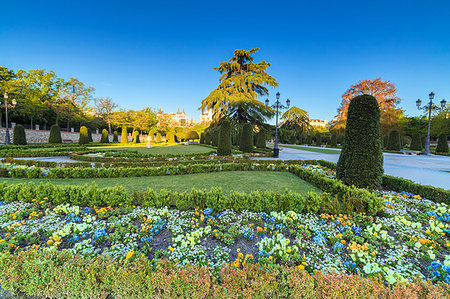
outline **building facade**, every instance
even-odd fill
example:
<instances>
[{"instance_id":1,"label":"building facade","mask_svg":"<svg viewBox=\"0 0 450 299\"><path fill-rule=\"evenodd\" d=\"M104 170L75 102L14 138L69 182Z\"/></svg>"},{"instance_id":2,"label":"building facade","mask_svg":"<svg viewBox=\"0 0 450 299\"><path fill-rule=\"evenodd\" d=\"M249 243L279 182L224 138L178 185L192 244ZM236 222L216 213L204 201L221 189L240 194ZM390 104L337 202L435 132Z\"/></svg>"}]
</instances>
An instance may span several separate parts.
<instances>
[{"instance_id":1,"label":"building facade","mask_svg":"<svg viewBox=\"0 0 450 299\"><path fill-rule=\"evenodd\" d=\"M183 109L181 113L179 109L178 109L177 113L163 113L161 109L158 111L157 116L157 125L160 126L164 123L168 123L171 127L190 127L196 124L195 120L190 119L186 114L183 107Z\"/></svg>"},{"instance_id":2,"label":"building facade","mask_svg":"<svg viewBox=\"0 0 450 299\"><path fill-rule=\"evenodd\" d=\"M328 126L328 121L324 120L316 119L310 119L310 125L314 127L325 128Z\"/></svg>"}]
</instances>

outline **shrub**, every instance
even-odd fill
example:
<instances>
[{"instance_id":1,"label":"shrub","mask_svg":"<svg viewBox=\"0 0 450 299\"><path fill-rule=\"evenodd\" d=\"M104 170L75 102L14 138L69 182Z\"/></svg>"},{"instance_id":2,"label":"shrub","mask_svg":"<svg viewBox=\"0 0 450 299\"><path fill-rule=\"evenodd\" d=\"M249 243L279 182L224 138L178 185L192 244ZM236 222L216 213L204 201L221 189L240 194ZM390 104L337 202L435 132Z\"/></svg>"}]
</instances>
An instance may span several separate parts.
<instances>
[{"instance_id":1,"label":"shrub","mask_svg":"<svg viewBox=\"0 0 450 299\"><path fill-rule=\"evenodd\" d=\"M445 135L444 133L439 136L436 151L438 153L448 153L449 151L448 142L446 134Z\"/></svg>"},{"instance_id":2,"label":"shrub","mask_svg":"<svg viewBox=\"0 0 450 299\"><path fill-rule=\"evenodd\" d=\"M219 135L219 131L218 128L213 128L211 131L211 144L214 146L218 146Z\"/></svg>"},{"instance_id":3,"label":"shrub","mask_svg":"<svg viewBox=\"0 0 450 299\"><path fill-rule=\"evenodd\" d=\"M206 133L205 131L205 144L210 145L211 145L211 133L209 132Z\"/></svg>"},{"instance_id":4,"label":"shrub","mask_svg":"<svg viewBox=\"0 0 450 299\"><path fill-rule=\"evenodd\" d=\"M108 131L105 129L103 129L102 132L100 143L109 143Z\"/></svg>"},{"instance_id":5,"label":"shrub","mask_svg":"<svg viewBox=\"0 0 450 299\"><path fill-rule=\"evenodd\" d=\"M114 131L113 136L113 141L114 143L118 142L118 132L116 131Z\"/></svg>"},{"instance_id":6,"label":"shrub","mask_svg":"<svg viewBox=\"0 0 450 299\"><path fill-rule=\"evenodd\" d=\"M319 132L319 134L317 134L316 141L316 145L318 146L322 145L322 136Z\"/></svg>"},{"instance_id":7,"label":"shrub","mask_svg":"<svg viewBox=\"0 0 450 299\"><path fill-rule=\"evenodd\" d=\"M26 135L24 127L21 125L17 125L14 127L13 134L13 144L16 145L27 145Z\"/></svg>"},{"instance_id":8,"label":"shrub","mask_svg":"<svg viewBox=\"0 0 450 299\"><path fill-rule=\"evenodd\" d=\"M231 155L231 125L229 120L223 120L220 126L219 137L217 152L218 155L222 156Z\"/></svg>"},{"instance_id":9,"label":"shrub","mask_svg":"<svg viewBox=\"0 0 450 299\"><path fill-rule=\"evenodd\" d=\"M195 131L189 131L186 135L185 139L190 140L200 139L199 138L199 136L197 132Z\"/></svg>"},{"instance_id":10,"label":"shrub","mask_svg":"<svg viewBox=\"0 0 450 299\"><path fill-rule=\"evenodd\" d=\"M166 142L170 143L174 143L176 142L174 133L170 132L169 131L166 135Z\"/></svg>"},{"instance_id":11,"label":"shrub","mask_svg":"<svg viewBox=\"0 0 450 299\"><path fill-rule=\"evenodd\" d=\"M338 179L342 180L347 185L368 188L376 188L381 185L383 172L383 158L381 146L380 117L380 110L377 101L373 96L367 95L361 95L352 99L349 106L347 122L345 132L345 144L341 152L337 166L336 174Z\"/></svg>"},{"instance_id":12,"label":"shrub","mask_svg":"<svg viewBox=\"0 0 450 299\"><path fill-rule=\"evenodd\" d=\"M253 128L251 124L249 123L245 123L242 128L241 140L240 145L240 150L244 152L249 153L253 151Z\"/></svg>"},{"instance_id":13,"label":"shrub","mask_svg":"<svg viewBox=\"0 0 450 299\"><path fill-rule=\"evenodd\" d=\"M410 148L412 150L421 151L423 147L422 148L421 135L418 133L417 133L412 136L412 138Z\"/></svg>"},{"instance_id":14,"label":"shrub","mask_svg":"<svg viewBox=\"0 0 450 299\"><path fill-rule=\"evenodd\" d=\"M135 130L134 132L133 130L133 143L140 143L140 139L139 135L140 135L139 131Z\"/></svg>"},{"instance_id":15,"label":"shrub","mask_svg":"<svg viewBox=\"0 0 450 299\"><path fill-rule=\"evenodd\" d=\"M384 137L383 135L383 148L386 149L387 149L389 141L389 136L385 135Z\"/></svg>"},{"instance_id":16,"label":"shrub","mask_svg":"<svg viewBox=\"0 0 450 299\"><path fill-rule=\"evenodd\" d=\"M93 142L92 133L92 132L91 128L88 128L88 140L89 142Z\"/></svg>"},{"instance_id":17,"label":"shrub","mask_svg":"<svg viewBox=\"0 0 450 299\"><path fill-rule=\"evenodd\" d=\"M266 134L264 129L260 129L259 133L255 136L257 136L256 143L256 147L261 149L265 149L266 147Z\"/></svg>"},{"instance_id":18,"label":"shrub","mask_svg":"<svg viewBox=\"0 0 450 299\"><path fill-rule=\"evenodd\" d=\"M330 145L333 146L337 146L337 136L334 132L331 136L331 140Z\"/></svg>"},{"instance_id":19,"label":"shrub","mask_svg":"<svg viewBox=\"0 0 450 299\"><path fill-rule=\"evenodd\" d=\"M156 135L156 137L155 142L158 143L162 142L162 138L160 133L158 132Z\"/></svg>"},{"instance_id":20,"label":"shrub","mask_svg":"<svg viewBox=\"0 0 450 299\"><path fill-rule=\"evenodd\" d=\"M123 144L129 143L128 142L127 129L126 127L122 127L121 142Z\"/></svg>"},{"instance_id":21,"label":"shrub","mask_svg":"<svg viewBox=\"0 0 450 299\"><path fill-rule=\"evenodd\" d=\"M388 141L387 149L390 150L396 151L400 151L402 147L401 143L401 139L399 131L395 130L392 130L390 133Z\"/></svg>"},{"instance_id":22,"label":"shrub","mask_svg":"<svg viewBox=\"0 0 450 299\"><path fill-rule=\"evenodd\" d=\"M52 143L62 143L61 132L60 133L60 128L59 126L55 124L56 125L52 125L50 130L49 141L47 142Z\"/></svg>"},{"instance_id":23,"label":"shrub","mask_svg":"<svg viewBox=\"0 0 450 299\"><path fill-rule=\"evenodd\" d=\"M78 143L81 144L87 144L89 143L89 139L88 128L86 126L82 126L80 129L79 139Z\"/></svg>"}]
</instances>

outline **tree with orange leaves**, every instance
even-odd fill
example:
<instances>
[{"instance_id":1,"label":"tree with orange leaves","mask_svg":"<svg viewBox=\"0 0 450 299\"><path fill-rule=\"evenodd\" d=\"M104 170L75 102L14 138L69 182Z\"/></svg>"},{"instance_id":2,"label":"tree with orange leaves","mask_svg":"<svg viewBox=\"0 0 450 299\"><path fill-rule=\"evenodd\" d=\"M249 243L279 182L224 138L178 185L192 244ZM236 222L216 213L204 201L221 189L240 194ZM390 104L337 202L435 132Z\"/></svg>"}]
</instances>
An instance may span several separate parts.
<instances>
[{"instance_id":1,"label":"tree with orange leaves","mask_svg":"<svg viewBox=\"0 0 450 299\"><path fill-rule=\"evenodd\" d=\"M338 110L338 114L333 126L334 130L341 132L345 129L347 118L348 107L351 100L358 95L367 94L375 97L380 107L380 121L381 131L383 135L387 135L393 128L397 127L397 121L404 111L396 106L402 101L396 94L396 88L393 82L388 81L384 81L380 78L363 80L353 85L342 95L342 102Z\"/></svg>"}]
</instances>

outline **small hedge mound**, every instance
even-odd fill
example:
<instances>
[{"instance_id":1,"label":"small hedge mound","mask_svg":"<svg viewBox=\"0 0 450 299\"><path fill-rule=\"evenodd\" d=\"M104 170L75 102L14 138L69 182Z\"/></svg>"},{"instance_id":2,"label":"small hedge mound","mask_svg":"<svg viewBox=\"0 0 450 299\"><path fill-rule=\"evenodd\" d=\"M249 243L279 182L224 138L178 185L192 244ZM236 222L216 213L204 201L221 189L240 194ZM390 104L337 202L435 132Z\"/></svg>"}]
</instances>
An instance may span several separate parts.
<instances>
[{"instance_id":1,"label":"small hedge mound","mask_svg":"<svg viewBox=\"0 0 450 299\"><path fill-rule=\"evenodd\" d=\"M118 141L118 132L116 131L114 131L113 136L113 143L117 143Z\"/></svg>"},{"instance_id":2,"label":"small hedge mound","mask_svg":"<svg viewBox=\"0 0 450 299\"><path fill-rule=\"evenodd\" d=\"M399 151L400 151L402 147L401 143L401 139L399 131L396 130L392 130L389 136L387 147L388 150Z\"/></svg>"},{"instance_id":3,"label":"small hedge mound","mask_svg":"<svg viewBox=\"0 0 450 299\"><path fill-rule=\"evenodd\" d=\"M246 153L251 153L253 150L253 128L251 124L247 123L245 123L242 128L241 139L240 146L240 150Z\"/></svg>"},{"instance_id":4,"label":"small hedge mound","mask_svg":"<svg viewBox=\"0 0 450 299\"><path fill-rule=\"evenodd\" d=\"M260 132L255 136L257 136L256 141L256 147L261 149L265 149L266 147L266 132L262 129L260 129Z\"/></svg>"},{"instance_id":5,"label":"small hedge mound","mask_svg":"<svg viewBox=\"0 0 450 299\"><path fill-rule=\"evenodd\" d=\"M88 144L89 142L89 137L88 128L86 126L82 126L80 129L79 139L78 143L81 144Z\"/></svg>"},{"instance_id":6,"label":"small hedge mound","mask_svg":"<svg viewBox=\"0 0 450 299\"><path fill-rule=\"evenodd\" d=\"M126 127L122 127L121 142L123 144L129 143L128 142L127 129Z\"/></svg>"},{"instance_id":7,"label":"small hedge mound","mask_svg":"<svg viewBox=\"0 0 450 299\"><path fill-rule=\"evenodd\" d=\"M438 153L448 153L449 151L448 142L446 134L441 134L438 139L438 141L436 151Z\"/></svg>"},{"instance_id":8,"label":"small hedge mound","mask_svg":"<svg viewBox=\"0 0 450 299\"><path fill-rule=\"evenodd\" d=\"M16 145L27 145L26 135L24 127L21 125L17 125L14 127L13 134L13 144Z\"/></svg>"},{"instance_id":9,"label":"small hedge mound","mask_svg":"<svg viewBox=\"0 0 450 299\"><path fill-rule=\"evenodd\" d=\"M410 147L411 150L421 151L423 147L422 145L421 136L419 133L415 133L417 134L413 134Z\"/></svg>"},{"instance_id":10,"label":"small hedge mound","mask_svg":"<svg viewBox=\"0 0 450 299\"><path fill-rule=\"evenodd\" d=\"M231 147L231 125L229 120L225 120L220 124L219 138L217 152L218 155L222 156L231 155L232 150Z\"/></svg>"},{"instance_id":11,"label":"small hedge mound","mask_svg":"<svg viewBox=\"0 0 450 299\"><path fill-rule=\"evenodd\" d=\"M108 133L109 132L105 129L102 130L102 134L101 138L100 143L109 143Z\"/></svg>"},{"instance_id":12,"label":"small hedge mound","mask_svg":"<svg viewBox=\"0 0 450 299\"><path fill-rule=\"evenodd\" d=\"M55 124L56 125L52 125L50 131L49 139L48 143L62 143L61 132L60 133L60 128L59 126Z\"/></svg>"},{"instance_id":13,"label":"small hedge mound","mask_svg":"<svg viewBox=\"0 0 450 299\"><path fill-rule=\"evenodd\" d=\"M345 132L345 144L340 155L336 170L337 178L341 180L347 185L368 188L376 188L381 185L383 172L383 158L381 144L380 119L380 110L377 101L373 96L367 95L361 95L352 99L349 106L347 122Z\"/></svg>"}]
</instances>

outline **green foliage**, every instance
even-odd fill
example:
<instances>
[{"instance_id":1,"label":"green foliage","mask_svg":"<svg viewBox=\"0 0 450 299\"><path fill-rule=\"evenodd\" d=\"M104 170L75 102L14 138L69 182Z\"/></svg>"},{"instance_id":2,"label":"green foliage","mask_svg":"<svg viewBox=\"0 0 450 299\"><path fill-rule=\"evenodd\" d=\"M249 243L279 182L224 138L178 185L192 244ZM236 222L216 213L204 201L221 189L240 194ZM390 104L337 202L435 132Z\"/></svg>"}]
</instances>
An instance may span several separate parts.
<instances>
[{"instance_id":1,"label":"green foliage","mask_svg":"<svg viewBox=\"0 0 450 299\"><path fill-rule=\"evenodd\" d=\"M223 120L219 128L219 138L217 152L218 155L223 156L231 155L232 150L231 141L231 125L229 119L224 119L226 120Z\"/></svg>"},{"instance_id":2,"label":"green foliage","mask_svg":"<svg viewBox=\"0 0 450 299\"><path fill-rule=\"evenodd\" d=\"M168 132L166 135L166 142L170 143L174 143L176 142L175 138L175 134L172 132Z\"/></svg>"},{"instance_id":3,"label":"green foliage","mask_svg":"<svg viewBox=\"0 0 450 299\"><path fill-rule=\"evenodd\" d=\"M205 132L205 144L207 145L211 145L211 133L209 132Z\"/></svg>"},{"instance_id":4,"label":"green foliage","mask_svg":"<svg viewBox=\"0 0 450 299\"><path fill-rule=\"evenodd\" d=\"M140 143L140 139L139 135L140 135L139 131L135 130L134 132L133 130L133 143Z\"/></svg>"},{"instance_id":5,"label":"green foliage","mask_svg":"<svg viewBox=\"0 0 450 299\"><path fill-rule=\"evenodd\" d=\"M49 141L47 142L52 143L62 143L61 132L60 133L60 128L59 126L55 124L56 125L52 125L50 130Z\"/></svg>"},{"instance_id":6,"label":"green foliage","mask_svg":"<svg viewBox=\"0 0 450 299\"><path fill-rule=\"evenodd\" d=\"M92 133L92 132L91 128L88 128L88 142L93 142Z\"/></svg>"},{"instance_id":7,"label":"green foliage","mask_svg":"<svg viewBox=\"0 0 450 299\"><path fill-rule=\"evenodd\" d=\"M400 133L396 130L392 130L390 133L388 141L387 148L388 150L399 151L402 149Z\"/></svg>"},{"instance_id":8,"label":"green foliage","mask_svg":"<svg viewBox=\"0 0 450 299\"><path fill-rule=\"evenodd\" d=\"M190 140L194 140L199 139L199 136L197 132L192 130L193 131L189 131L186 135L185 139Z\"/></svg>"},{"instance_id":9,"label":"green foliage","mask_svg":"<svg viewBox=\"0 0 450 299\"><path fill-rule=\"evenodd\" d=\"M106 129L103 129L102 132L100 143L109 143L109 139L108 132Z\"/></svg>"},{"instance_id":10,"label":"green foliage","mask_svg":"<svg viewBox=\"0 0 450 299\"><path fill-rule=\"evenodd\" d=\"M376 188L380 186L383 173L383 158L381 146L380 117L380 111L377 100L373 96L367 95L361 95L352 99L349 105L347 121L345 132L345 144L341 152L337 166L336 173L338 178L347 185L368 188Z\"/></svg>"},{"instance_id":11,"label":"green foliage","mask_svg":"<svg viewBox=\"0 0 450 299\"><path fill-rule=\"evenodd\" d=\"M333 146L337 146L337 136L334 132L331 136L331 140L330 145Z\"/></svg>"},{"instance_id":12,"label":"green foliage","mask_svg":"<svg viewBox=\"0 0 450 299\"><path fill-rule=\"evenodd\" d=\"M88 128L86 126L82 126L80 129L79 139L78 143L81 144L87 144L89 143L89 139Z\"/></svg>"},{"instance_id":13,"label":"green foliage","mask_svg":"<svg viewBox=\"0 0 450 299\"><path fill-rule=\"evenodd\" d=\"M205 134L203 131L200 135L200 142L201 144L205 144Z\"/></svg>"},{"instance_id":14,"label":"green foliage","mask_svg":"<svg viewBox=\"0 0 450 299\"><path fill-rule=\"evenodd\" d=\"M128 143L128 138L127 129L126 127L122 127L121 139L121 143L124 144Z\"/></svg>"},{"instance_id":15,"label":"green foliage","mask_svg":"<svg viewBox=\"0 0 450 299\"><path fill-rule=\"evenodd\" d=\"M448 153L449 151L447 135L443 133L439 136L437 145L436 150L437 153Z\"/></svg>"},{"instance_id":16,"label":"green foliage","mask_svg":"<svg viewBox=\"0 0 450 299\"><path fill-rule=\"evenodd\" d=\"M245 123L242 127L241 141L240 144L240 150L244 152L244 153L248 153L253 152L253 126L249 123Z\"/></svg>"},{"instance_id":17,"label":"green foliage","mask_svg":"<svg viewBox=\"0 0 450 299\"><path fill-rule=\"evenodd\" d=\"M389 141L389 136L385 135L387 136L383 136L383 149L387 149Z\"/></svg>"},{"instance_id":18,"label":"green foliage","mask_svg":"<svg viewBox=\"0 0 450 299\"><path fill-rule=\"evenodd\" d=\"M257 135L256 143L256 147L261 149L265 149L266 147L266 134L265 130L261 128Z\"/></svg>"},{"instance_id":19,"label":"green foliage","mask_svg":"<svg viewBox=\"0 0 450 299\"><path fill-rule=\"evenodd\" d=\"M26 135L24 127L21 125L17 125L14 127L13 134L13 144L16 145L27 145Z\"/></svg>"},{"instance_id":20,"label":"green foliage","mask_svg":"<svg viewBox=\"0 0 450 299\"><path fill-rule=\"evenodd\" d=\"M113 136L113 143L117 143L118 141L118 132L116 131L114 131Z\"/></svg>"},{"instance_id":21,"label":"green foliage","mask_svg":"<svg viewBox=\"0 0 450 299\"><path fill-rule=\"evenodd\" d=\"M214 146L218 146L219 136L219 129L216 127L214 127L211 131L211 144Z\"/></svg>"},{"instance_id":22,"label":"green foliage","mask_svg":"<svg viewBox=\"0 0 450 299\"><path fill-rule=\"evenodd\" d=\"M412 135L412 138L410 148L412 150L421 151L423 148L421 139L421 135L418 133L416 133Z\"/></svg>"},{"instance_id":23,"label":"green foliage","mask_svg":"<svg viewBox=\"0 0 450 299\"><path fill-rule=\"evenodd\" d=\"M322 144L322 136L319 132L316 137L316 144L317 146L321 146Z\"/></svg>"},{"instance_id":24,"label":"green foliage","mask_svg":"<svg viewBox=\"0 0 450 299\"><path fill-rule=\"evenodd\" d=\"M156 137L155 142L158 143L162 142L162 137L160 133L158 132L156 135Z\"/></svg>"}]
</instances>

